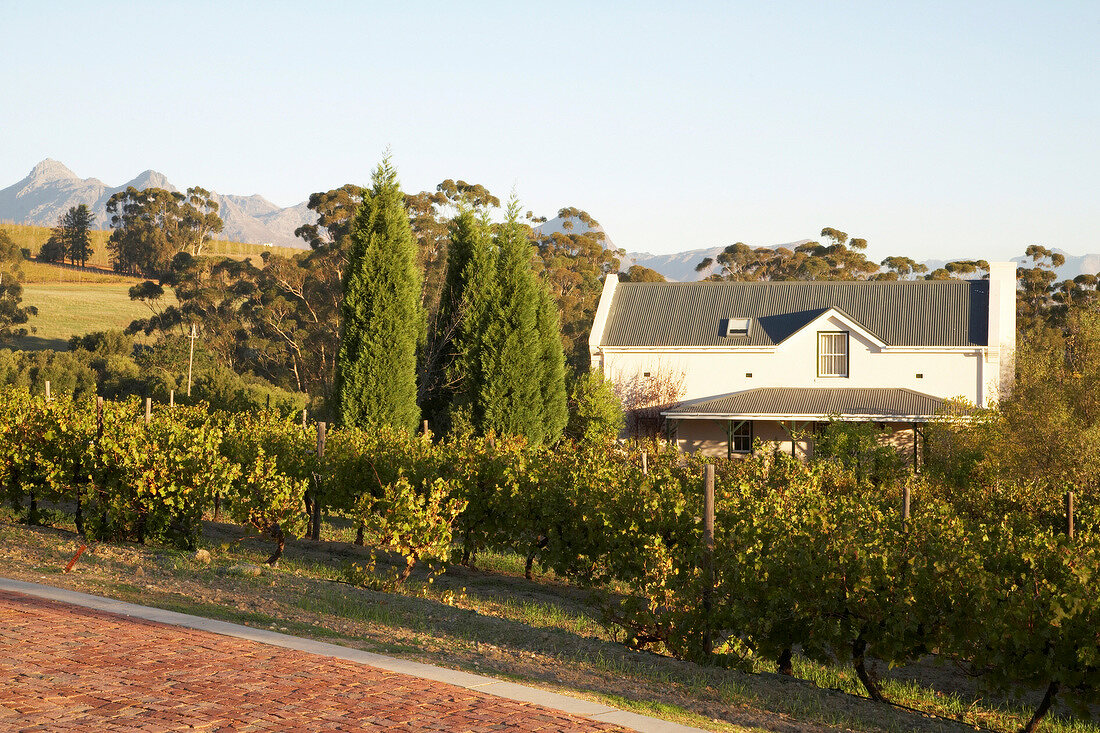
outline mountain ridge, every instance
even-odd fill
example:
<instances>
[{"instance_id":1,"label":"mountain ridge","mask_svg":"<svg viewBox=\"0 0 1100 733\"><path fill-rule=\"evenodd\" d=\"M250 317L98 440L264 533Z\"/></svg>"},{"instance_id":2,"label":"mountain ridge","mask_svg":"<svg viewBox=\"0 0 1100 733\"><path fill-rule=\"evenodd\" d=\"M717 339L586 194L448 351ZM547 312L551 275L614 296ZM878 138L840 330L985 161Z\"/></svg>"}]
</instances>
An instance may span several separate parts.
<instances>
[{"instance_id":1,"label":"mountain ridge","mask_svg":"<svg viewBox=\"0 0 1100 733\"><path fill-rule=\"evenodd\" d=\"M107 228L109 220L105 205L111 196L132 186L138 190L153 187L174 191L181 191L162 173L149 168L120 186L110 186L98 178L81 178L65 165L48 157L35 165L27 176L6 188L0 189L0 220L54 227L59 216L73 206L87 205L95 215L96 228ZM259 194L248 196L212 192L225 226L220 237L237 241L306 248L305 242L292 234L299 225L316 222L316 216L304 202L282 209Z\"/></svg>"},{"instance_id":2,"label":"mountain ridge","mask_svg":"<svg viewBox=\"0 0 1100 733\"><path fill-rule=\"evenodd\" d=\"M164 174L149 168L120 186L110 186L98 178L81 178L61 162L46 157L37 163L26 177L6 188L0 189L0 220L54 227L59 216L73 206L85 204L96 214L95 227L106 229L109 222L104 208L110 196L131 186L139 190L150 187L179 191ZM299 226L316 222L317 216L303 202L289 207L280 207L259 194L246 195L212 193L225 226L220 237L236 241L304 248L308 245L293 233ZM702 279L707 273L697 273L694 267L706 257L715 258L725 247L718 246L657 255L646 252L626 252L621 259L620 269L625 272L633 265L648 267L675 281L693 281ZM1059 279L1069 279L1084 273L1100 273L1100 254L1073 255L1059 249L1053 249L1067 258L1065 264L1056 269ZM573 218L568 229L559 216L540 225L537 229L544 234L569 231L584 233L589 229L582 221ZM930 271L942 266L946 260L930 259L923 262ZM793 248L809 239L768 246ZM605 230L604 245L611 249L617 249ZM1012 259L1019 264L1027 259L1020 256Z\"/></svg>"}]
</instances>

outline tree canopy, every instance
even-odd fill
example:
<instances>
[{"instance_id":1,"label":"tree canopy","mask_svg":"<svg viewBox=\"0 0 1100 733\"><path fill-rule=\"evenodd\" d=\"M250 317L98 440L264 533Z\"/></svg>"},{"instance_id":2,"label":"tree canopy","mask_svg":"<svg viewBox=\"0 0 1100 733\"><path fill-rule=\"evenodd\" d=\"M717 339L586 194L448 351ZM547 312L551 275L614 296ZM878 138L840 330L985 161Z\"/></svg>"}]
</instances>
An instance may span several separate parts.
<instances>
[{"instance_id":1,"label":"tree canopy","mask_svg":"<svg viewBox=\"0 0 1100 733\"><path fill-rule=\"evenodd\" d=\"M39 313L36 307L22 305L23 256L20 249L6 232L0 230L0 343L10 342L13 338L27 335L34 328L25 326L31 317Z\"/></svg>"},{"instance_id":2,"label":"tree canopy","mask_svg":"<svg viewBox=\"0 0 1100 733\"><path fill-rule=\"evenodd\" d=\"M193 187L182 193L156 188L148 188L140 191L132 187L112 195L106 205L112 231L107 244L115 270L122 273L158 276L168 270L174 256L183 251L195 256L200 255L208 242L223 229L223 222L217 214L219 206L205 189Z\"/></svg>"}]
</instances>

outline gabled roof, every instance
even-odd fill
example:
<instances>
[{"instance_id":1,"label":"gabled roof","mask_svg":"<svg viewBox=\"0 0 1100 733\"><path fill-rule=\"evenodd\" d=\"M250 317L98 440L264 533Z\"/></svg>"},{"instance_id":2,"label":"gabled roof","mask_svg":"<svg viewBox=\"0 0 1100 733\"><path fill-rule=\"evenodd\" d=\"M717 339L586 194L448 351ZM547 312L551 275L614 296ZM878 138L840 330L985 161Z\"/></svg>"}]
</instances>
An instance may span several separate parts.
<instances>
[{"instance_id":1,"label":"gabled roof","mask_svg":"<svg viewBox=\"0 0 1100 733\"><path fill-rule=\"evenodd\" d=\"M602 346L775 346L827 311L835 307L889 346L982 346L987 345L989 281L836 282L810 282L633 283L622 283L616 288L601 342ZM751 318L749 336L720 336L720 320L728 318Z\"/></svg>"},{"instance_id":2,"label":"gabled roof","mask_svg":"<svg viewBox=\"0 0 1100 733\"><path fill-rule=\"evenodd\" d=\"M944 406L944 400L913 390L898 388L779 388L768 387L747 390L685 403L661 413L667 417L685 419L722 419L743 418L786 419L825 419L832 416L841 419L895 419L903 421L924 421L936 415Z\"/></svg>"}]
</instances>

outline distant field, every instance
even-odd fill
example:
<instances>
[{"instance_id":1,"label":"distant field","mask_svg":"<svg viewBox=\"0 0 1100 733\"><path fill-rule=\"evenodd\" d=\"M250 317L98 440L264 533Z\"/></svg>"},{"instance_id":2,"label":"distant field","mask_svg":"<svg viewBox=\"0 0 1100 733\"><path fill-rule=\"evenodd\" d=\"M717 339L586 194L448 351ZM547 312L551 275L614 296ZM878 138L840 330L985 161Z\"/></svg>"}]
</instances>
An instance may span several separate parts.
<instances>
[{"instance_id":1,"label":"distant field","mask_svg":"<svg viewBox=\"0 0 1100 733\"><path fill-rule=\"evenodd\" d=\"M142 278L118 275L112 273L92 272L86 272L67 268L48 263L42 263L31 261L22 262L23 279L24 285L35 284L126 284L127 286L141 282Z\"/></svg>"},{"instance_id":2,"label":"distant field","mask_svg":"<svg viewBox=\"0 0 1100 733\"><path fill-rule=\"evenodd\" d=\"M136 281L117 283L75 283L69 282L53 284L37 283L24 285L23 304L37 306L40 314L27 324L38 329L35 333L17 341L14 348L30 350L52 349L65 350L70 336L84 335L90 332L125 328L135 319L147 317L151 312L144 304L129 300L128 289Z\"/></svg>"},{"instance_id":3,"label":"distant field","mask_svg":"<svg viewBox=\"0 0 1100 733\"><path fill-rule=\"evenodd\" d=\"M226 256L240 259L259 255L266 251L285 256L290 256L303 250L287 247L271 247L255 244L218 240L210 243L204 254ZM0 231L6 232L19 247L29 249L32 256L37 255L41 247L49 238L51 231L50 227L8 223L0 223ZM92 232L93 254L87 264L98 267L111 267L106 243L110 233L104 230L96 230Z\"/></svg>"}]
</instances>

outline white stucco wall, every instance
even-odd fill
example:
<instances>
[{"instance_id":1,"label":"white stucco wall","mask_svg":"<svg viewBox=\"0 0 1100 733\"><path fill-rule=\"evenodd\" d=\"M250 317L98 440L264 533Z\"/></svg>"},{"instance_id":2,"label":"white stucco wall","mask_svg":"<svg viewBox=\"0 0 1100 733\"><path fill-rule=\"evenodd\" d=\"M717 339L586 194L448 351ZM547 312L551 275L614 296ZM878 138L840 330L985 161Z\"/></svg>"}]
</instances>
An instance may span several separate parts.
<instances>
[{"instance_id":1,"label":"white stucco wall","mask_svg":"<svg viewBox=\"0 0 1100 733\"><path fill-rule=\"evenodd\" d=\"M900 349L880 346L838 316L830 315L812 324L771 350L758 347L729 348L654 349L601 347L604 377L619 384L646 372L682 374L684 378L684 401L762 387L864 387L907 388L941 398L961 397L983 406L991 396L998 380L999 364L988 365L983 348L920 348ZM845 378L821 378L817 376L817 335L819 331L849 331L849 376Z\"/></svg>"},{"instance_id":2,"label":"white stucco wall","mask_svg":"<svg viewBox=\"0 0 1100 733\"><path fill-rule=\"evenodd\" d=\"M728 441L724 421L700 419L680 421L676 428L676 445L682 451L692 453L698 452L711 457L726 457L728 452ZM881 426L883 431L880 437L881 443L893 445L908 464L914 460L914 427L907 423L886 423ZM776 421L755 421L753 427L754 439L759 439L766 450L777 449L786 453L792 453L792 440L789 432ZM794 448L796 457L806 458L812 455L814 442L812 436L798 441Z\"/></svg>"}]
</instances>

